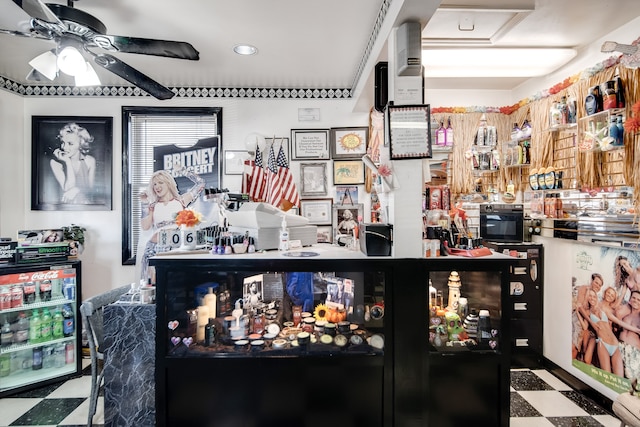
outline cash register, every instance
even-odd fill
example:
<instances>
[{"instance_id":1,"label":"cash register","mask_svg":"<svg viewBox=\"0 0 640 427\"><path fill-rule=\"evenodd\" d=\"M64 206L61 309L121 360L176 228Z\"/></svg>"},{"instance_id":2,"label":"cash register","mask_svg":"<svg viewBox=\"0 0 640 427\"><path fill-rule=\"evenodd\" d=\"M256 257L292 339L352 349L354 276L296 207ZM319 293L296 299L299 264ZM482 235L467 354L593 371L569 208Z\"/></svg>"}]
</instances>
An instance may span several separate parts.
<instances>
[{"instance_id":1,"label":"cash register","mask_svg":"<svg viewBox=\"0 0 640 427\"><path fill-rule=\"evenodd\" d=\"M279 233L284 215L289 233L290 241L300 240L302 246L309 246L317 243L317 226L309 224L309 220L301 216L287 213L267 203L259 202L245 202L235 211L227 211L226 215L229 223L229 231L233 233L246 234L253 238L256 250L265 250L278 249L279 243Z\"/></svg>"}]
</instances>

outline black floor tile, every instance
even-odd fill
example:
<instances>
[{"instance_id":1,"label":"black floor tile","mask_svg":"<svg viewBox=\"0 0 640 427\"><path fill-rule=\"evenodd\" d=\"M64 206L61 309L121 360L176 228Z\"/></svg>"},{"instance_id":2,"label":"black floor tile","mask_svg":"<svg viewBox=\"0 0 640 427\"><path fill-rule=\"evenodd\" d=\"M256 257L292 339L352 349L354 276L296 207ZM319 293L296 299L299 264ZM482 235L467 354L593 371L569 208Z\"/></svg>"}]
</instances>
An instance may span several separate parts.
<instances>
[{"instance_id":1,"label":"black floor tile","mask_svg":"<svg viewBox=\"0 0 640 427\"><path fill-rule=\"evenodd\" d=\"M63 382L59 382L40 387L30 390L22 392L17 393L10 397L19 398L44 398L49 395L59 387L65 383Z\"/></svg>"},{"instance_id":2,"label":"black floor tile","mask_svg":"<svg viewBox=\"0 0 640 427\"><path fill-rule=\"evenodd\" d=\"M591 417L548 417L547 420L557 427L602 427L602 424L598 422L598 421Z\"/></svg>"},{"instance_id":3,"label":"black floor tile","mask_svg":"<svg viewBox=\"0 0 640 427\"><path fill-rule=\"evenodd\" d=\"M511 371L511 385L515 390L520 391L553 390L553 388L538 376L534 373L530 371Z\"/></svg>"},{"instance_id":4,"label":"black floor tile","mask_svg":"<svg viewBox=\"0 0 640 427\"><path fill-rule=\"evenodd\" d=\"M11 426L30 426L58 424L63 420L81 404L87 399L85 398L65 398L63 399L44 399L39 403L11 424Z\"/></svg>"},{"instance_id":5,"label":"black floor tile","mask_svg":"<svg viewBox=\"0 0 640 427\"><path fill-rule=\"evenodd\" d=\"M606 410L592 400L580 393L576 391L561 391L560 393L562 394L588 413L590 415L601 415L610 414L610 411Z\"/></svg>"},{"instance_id":6,"label":"black floor tile","mask_svg":"<svg viewBox=\"0 0 640 427\"><path fill-rule=\"evenodd\" d=\"M517 392L510 392L510 417L541 417L542 415Z\"/></svg>"}]
</instances>

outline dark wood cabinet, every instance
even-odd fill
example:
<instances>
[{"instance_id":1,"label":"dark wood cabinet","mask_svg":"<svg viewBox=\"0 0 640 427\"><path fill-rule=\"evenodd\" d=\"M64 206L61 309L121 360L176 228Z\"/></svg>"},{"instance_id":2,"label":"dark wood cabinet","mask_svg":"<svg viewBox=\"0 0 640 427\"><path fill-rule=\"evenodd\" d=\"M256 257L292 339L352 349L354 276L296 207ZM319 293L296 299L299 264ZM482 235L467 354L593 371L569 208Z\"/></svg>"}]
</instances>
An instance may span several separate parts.
<instances>
[{"instance_id":1,"label":"dark wood cabinet","mask_svg":"<svg viewBox=\"0 0 640 427\"><path fill-rule=\"evenodd\" d=\"M208 426L368 426L460 426L481 420L483 425L507 426L509 418L509 328L503 319L508 308L502 305L508 290L507 272L510 261L508 257L494 256L477 259L452 258L426 259L396 259L385 257L367 257L358 252L333 250L329 253L307 258L289 258L277 253L249 256L163 256L152 259L157 278L156 401L157 426L199 425ZM197 289L210 284L229 291L233 302L241 298L245 279L263 274L271 274L281 278L286 301L286 277L291 272L311 272L325 278L349 278L353 284L353 309L348 318L363 332L364 344L339 346L317 342L277 349L268 340L264 347L235 349L233 343L222 336L216 346L206 347L196 341L187 345L188 311L197 306ZM429 341L428 284L446 278L452 270L461 271L463 296L468 291L471 306L491 307L492 323L499 332L500 343L496 349L482 348L435 348ZM314 307L326 298L325 290L314 282ZM225 316L218 312L218 320Z\"/></svg>"}]
</instances>

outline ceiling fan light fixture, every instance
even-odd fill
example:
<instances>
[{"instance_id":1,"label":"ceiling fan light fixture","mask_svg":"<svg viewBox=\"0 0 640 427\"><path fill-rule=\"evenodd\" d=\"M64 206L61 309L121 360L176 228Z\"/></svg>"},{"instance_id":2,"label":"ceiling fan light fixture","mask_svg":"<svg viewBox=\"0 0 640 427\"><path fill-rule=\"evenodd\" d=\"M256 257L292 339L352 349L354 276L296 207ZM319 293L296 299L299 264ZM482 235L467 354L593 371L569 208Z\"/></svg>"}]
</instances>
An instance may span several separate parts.
<instances>
[{"instance_id":1,"label":"ceiling fan light fixture","mask_svg":"<svg viewBox=\"0 0 640 427\"><path fill-rule=\"evenodd\" d=\"M74 46L66 46L59 52L57 60L57 65L60 70L66 74L74 77L80 74L86 73L87 69L87 63L81 53Z\"/></svg>"},{"instance_id":2,"label":"ceiling fan light fixture","mask_svg":"<svg viewBox=\"0 0 640 427\"><path fill-rule=\"evenodd\" d=\"M249 55L254 55L258 53L258 49L255 46L247 44L239 44L233 47L234 52L240 55L248 56Z\"/></svg>"},{"instance_id":3,"label":"ceiling fan light fixture","mask_svg":"<svg viewBox=\"0 0 640 427\"><path fill-rule=\"evenodd\" d=\"M86 62L86 70L84 73L80 73L75 76L75 86L79 87L90 86L100 86L101 84L100 80L97 74L94 69L89 62Z\"/></svg>"},{"instance_id":4,"label":"ceiling fan light fixture","mask_svg":"<svg viewBox=\"0 0 640 427\"><path fill-rule=\"evenodd\" d=\"M57 77L58 68L57 65L57 58L54 52L50 50L43 53L39 55L30 61L29 65L41 75L52 81Z\"/></svg>"}]
</instances>

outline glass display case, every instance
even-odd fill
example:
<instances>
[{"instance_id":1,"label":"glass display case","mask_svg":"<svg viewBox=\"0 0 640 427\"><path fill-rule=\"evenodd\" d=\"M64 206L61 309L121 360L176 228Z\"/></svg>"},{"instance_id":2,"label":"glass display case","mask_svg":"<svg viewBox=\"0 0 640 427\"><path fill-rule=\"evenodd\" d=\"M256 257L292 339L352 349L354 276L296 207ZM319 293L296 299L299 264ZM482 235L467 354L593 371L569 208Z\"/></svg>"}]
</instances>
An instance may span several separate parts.
<instances>
[{"instance_id":1,"label":"glass display case","mask_svg":"<svg viewBox=\"0 0 640 427\"><path fill-rule=\"evenodd\" d=\"M158 257L152 261L156 271L158 321L157 325L156 368L157 383L167 385L156 392L157 425L207 425L217 420L224 425L311 425L321 417L343 425L384 425L385 416L392 416L383 398L391 389L390 359L387 355L390 333L387 290L391 268L376 263L359 252L347 251L351 259L288 259L284 256L274 259L219 256L200 259Z\"/></svg>"},{"instance_id":2,"label":"glass display case","mask_svg":"<svg viewBox=\"0 0 640 427\"><path fill-rule=\"evenodd\" d=\"M64 380L80 374L80 355L81 345L77 322L78 316L78 303L77 297L80 293L80 261L52 264L43 264L23 266L9 265L0 267L0 398L52 382Z\"/></svg>"},{"instance_id":3,"label":"glass display case","mask_svg":"<svg viewBox=\"0 0 640 427\"><path fill-rule=\"evenodd\" d=\"M153 257L150 264L156 268L157 313L156 352L156 425L258 425L315 426L322 422L343 426L439 426L480 425L507 426L509 418L509 333L508 272L514 258L497 254L476 258L450 256L430 259L396 259L389 257L368 257L359 252L338 248L312 257L288 257L278 252L239 256L183 255ZM449 304L449 280L455 270L460 280L458 303L466 297L469 311L489 310L489 339L476 342L461 336L438 345L430 341L429 279L436 291L442 291L442 306Z\"/></svg>"},{"instance_id":4,"label":"glass display case","mask_svg":"<svg viewBox=\"0 0 640 427\"><path fill-rule=\"evenodd\" d=\"M459 260L451 258L428 267L428 280L423 281L426 312L425 321L428 325L427 344L427 371L426 414L427 424L441 427L467 425L507 426L509 420L510 320L512 311L508 300L509 268L514 259L509 257L502 258L495 255L486 259Z\"/></svg>"}]
</instances>

